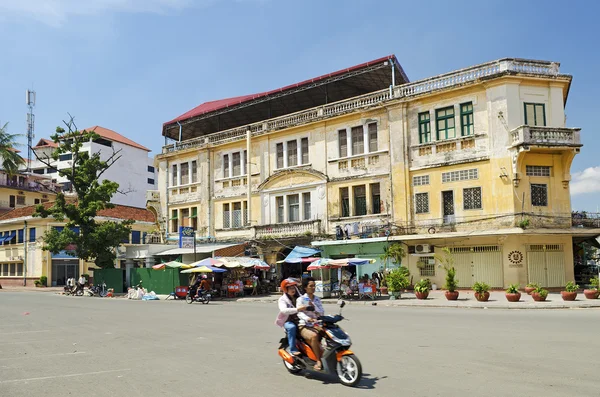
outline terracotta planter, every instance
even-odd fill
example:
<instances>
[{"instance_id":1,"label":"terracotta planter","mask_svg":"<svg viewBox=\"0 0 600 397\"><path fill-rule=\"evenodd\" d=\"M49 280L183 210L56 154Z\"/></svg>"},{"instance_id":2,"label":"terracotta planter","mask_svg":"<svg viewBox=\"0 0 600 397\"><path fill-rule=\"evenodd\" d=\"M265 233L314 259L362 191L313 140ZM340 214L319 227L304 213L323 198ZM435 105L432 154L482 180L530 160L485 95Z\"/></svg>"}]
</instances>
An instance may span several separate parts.
<instances>
[{"instance_id":1,"label":"terracotta planter","mask_svg":"<svg viewBox=\"0 0 600 397\"><path fill-rule=\"evenodd\" d=\"M519 301L521 297L521 293L519 292L515 293L505 293L506 299L510 302L517 302Z\"/></svg>"},{"instance_id":2,"label":"terracotta planter","mask_svg":"<svg viewBox=\"0 0 600 397\"><path fill-rule=\"evenodd\" d=\"M546 301L546 299L547 297L542 296L538 293L534 292L533 291L531 295L534 301Z\"/></svg>"},{"instance_id":3,"label":"terracotta planter","mask_svg":"<svg viewBox=\"0 0 600 397\"><path fill-rule=\"evenodd\" d=\"M528 295L532 295L531 294L535 289L535 287L525 287L525 291Z\"/></svg>"},{"instance_id":4,"label":"terracotta planter","mask_svg":"<svg viewBox=\"0 0 600 397\"><path fill-rule=\"evenodd\" d=\"M457 300L459 295L459 292L457 291L449 292L451 291L445 291L445 296L447 300L451 301L453 300Z\"/></svg>"},{"instance_id":5,"label":"terracotta planter","mask_svg":"<svg viewBox=\"0 0 600 397\"><path fill-rule=\"evenodd\" d=\"M577 296L577 292L573 292L561 291L561 295L563 300L566 301L573 301L575 300Z\"/></svg>"},{"instance_id":6,"label":"terracotta planter","mask_svg":"<svg viewBox=\"0 0 600 397\"><path fill-rule=\"evenodd\" d=\"M418 299L423 300L427 299L428 295L429 295L429 291L423 292L419 292L415 291L415 295L417 298Z\"/></svg>"},{"instance_id":7,"label":"terracotta planter","mask_svg":"<svg viewBox=\"0 0 600 397\"><path fill-rule=\"evenodd\" d=\"M489 300L490 294L488 291L481 293L475 293L475 298L476 296L477 301L483 302L487 302Z\"/></svg>"},{"instance_id":8,"label":"terracotta planter","mask_svg":"<svg viewBox=\"0 0 600 397\"><path fill-rule=\"evenodd\" d=\"M584 294L587 299L598 299L600 292L599 290L586 290L588 289L584 290Z\"/></svg>"}]
</instances>

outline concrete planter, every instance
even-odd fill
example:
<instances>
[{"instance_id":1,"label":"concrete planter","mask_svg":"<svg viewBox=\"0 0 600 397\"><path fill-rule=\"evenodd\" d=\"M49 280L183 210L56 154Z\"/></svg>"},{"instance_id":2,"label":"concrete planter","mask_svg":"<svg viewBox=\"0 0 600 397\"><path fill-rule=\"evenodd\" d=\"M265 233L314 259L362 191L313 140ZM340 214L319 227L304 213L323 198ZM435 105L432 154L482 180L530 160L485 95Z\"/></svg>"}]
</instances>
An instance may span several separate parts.
<instances>
[{"instance_id":1,"label":"concrete planter","mask_svg":"<svg viewBox=\"0 0 600 397\"><path fill-rule=\"evenodd\" d=\"M563 300L566 301L575 301L575 300L577 296L577 292L573 292L561 291L561 295Z\"/></svg>"},{"instance_id":2,"label":"concrete planter","mask_svg":"<svg viewBox=\"0 0 600 397\"><path fill-rule=\"evenodd\" d=\"M598 299L600 292L599 290L586 290L588 289L584 290L584 294L586 298L587 299Z\"/></svg>"},{"instance_id":3,"label":"concrete planter","mask_svg":"<svg viewBox=\"0 0 600 397\"><path fill-rule=\"evenodd\" d=\"M517 302L519 301L521 297L521 293L517 292L518 293L505 293L506 299L510 302Z\"/></svg>"},{"instance_id":4,"label":"concrete planter","mask_svg":"<svg viewBox=\"0 0 600 397\"><path fill-rule=\"evenodd\" d=\"M445 295L446 299L450 301L454 301L458 299L459 295L459 292L457 291L445 291Z\"/></svg>"}]
</instances>

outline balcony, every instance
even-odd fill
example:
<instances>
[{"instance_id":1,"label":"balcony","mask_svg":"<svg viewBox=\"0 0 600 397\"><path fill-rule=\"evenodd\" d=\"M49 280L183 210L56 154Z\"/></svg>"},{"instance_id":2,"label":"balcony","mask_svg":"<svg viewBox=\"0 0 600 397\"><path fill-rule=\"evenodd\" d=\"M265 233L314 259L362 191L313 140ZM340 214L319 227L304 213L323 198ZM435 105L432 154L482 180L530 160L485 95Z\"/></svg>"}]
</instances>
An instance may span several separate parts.
<instances>
[{"instance_id":1,"label":"balcony","mask_svg":"<svg viewBox=\"0 0 600 397\"><path fill-rule=\"evenodd\" d=\"M195 191L197 192L192 192L180 194L172 194L173 192L172 191L169 197L169 204L182 204L199 202L201 199L201 192L199 191Z\"/></svg>"},{"instance_id":2,"label":"balcony","mask_svg":"<svg viewBox=\"0 0 600 397\"><path fill-rule=\"evenodd\" d=\"M563 128L532 126L521 126L511 131L511 147L528 146L551 147L581 147L580 132L580 128Z\"/></svg>"},{"instance_id":3,"label":"balcony","mask_svg":"<svg viewBox=\"0 0 600 397\"><path fill-rule=\"evenodd\" d=\"M162 152L163 154L195 148L201 148L244 140L249 129L253 138L281 129L304 124L382 105L390 100L413 97L451 88L479 82L483 79L498 77L509 74L524 74L540 76L551 76L555 77L559 75L559 63L516 59L501 59L406 84L396 86L392 89L386 89L279 117L195 138L176 144L164 146Z\"/></svg>"},{"instance_id":4,"label":"balcony","mask_svg":"<svg viewBox=\"0 0 600 397\"><path fill-rule=\"evenodd\" d=\"M148 190L146 194L146 201L149 202L159 202L160 200L160 192L157 190Z\"/></svg>"},{"instance_id":5,"label":"balcony","mask_svg":"<svg viewBox=\"0 0 600 397\"><path fill-rule=\"evenodd\" d=\"M300 222L265 225L255 226L255 232L256 238L275 237L289 237L305 235L315 235L321 233L321 220L311 220L309 221L304 221Z\"/></svg>"},{"instance_id":6,"label":"balcony","mask_svg":"<svg viewBox=\"0 0 600 397\"><path fill-rule=\"evenodd\" d=\"M583 211L585 212L572 212L572 226L579 228L595 228L600 229L600 213L592 213Z\"/></svg>"}]
</instances>

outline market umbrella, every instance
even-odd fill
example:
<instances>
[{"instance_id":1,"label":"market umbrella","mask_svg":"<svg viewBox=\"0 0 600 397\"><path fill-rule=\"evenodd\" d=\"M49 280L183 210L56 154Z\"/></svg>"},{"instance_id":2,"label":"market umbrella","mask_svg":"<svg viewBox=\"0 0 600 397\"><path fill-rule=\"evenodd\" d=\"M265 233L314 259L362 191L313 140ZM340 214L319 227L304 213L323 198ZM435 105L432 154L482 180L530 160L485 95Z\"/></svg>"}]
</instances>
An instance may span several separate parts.
<instances>
[{"instance_id":1,"label":"market umbrella","mask_svg":"<svg viewBox=\"0 0 600 397\"><path fill-rule=\"evenodd\" d=\"M166 264L162 263L161 264L157 264L152 266L152 269L157 270L164 270L166 266Z\"/></svg>"},{"instance_id":2,"label":"market umbrella","mask_svg":"<svg viewBox=\"0 0 600 397\"><path fill-rule=\"evenodd\" d=\"M203 266L212 267L220 265L224 263L224 261L217 259L209 257L210 258L205 258L199 261L191 263L189 266L192 267L198 267Z\"/></svg>"},{"instance_id":3,"label":"market umbrella","mask_svg":"<svg viewBox=\"0 0 600 397\"><path fill-rule=\"evenodd\" d=\"M214 272L214 270L206 266L199 266L201 267L196 267L184 270L180 272L181 274L196 273L210 273Z\"/></svg>"},{"instance_id":4,"label":"market umbrella","mask_svg":"<svg viewBox=\"0 0 600 397\"><path fill-rule=\"evenodd\" d=\"M163 264L167 266L167 267L174 268L184 268L189 265L187 265L181 262L175 261L171 261Z\"/></svg>"}]
</instances>

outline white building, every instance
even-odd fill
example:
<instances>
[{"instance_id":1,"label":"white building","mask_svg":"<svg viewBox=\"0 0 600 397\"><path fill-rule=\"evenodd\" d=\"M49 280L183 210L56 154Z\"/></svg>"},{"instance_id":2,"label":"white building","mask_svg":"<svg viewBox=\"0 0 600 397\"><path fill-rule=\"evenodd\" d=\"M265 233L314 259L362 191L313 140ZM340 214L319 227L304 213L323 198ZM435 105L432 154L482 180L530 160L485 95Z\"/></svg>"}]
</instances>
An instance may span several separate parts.
<instances>
[{"instance_id":1,"label":"white building","mask_svg":"<svg viewBox=\"0 0 600 397\"><path fill-rule=\"evenodd\" d=\"M103 174L103 178L119 183L119 192L113 196L112 202L116 204L141 208L146 208L146 191L156 189L156 174L153 164L153 160L148 154L151 150L111 130L100 126L84 129L98 134L100 138L83 144L81 151L86 151L91 154L99 152L102 160L106 160L115 152L119 151L120 158ZM50 160L51 167L36 159L32 161L31 166L33 173L50 175L57 183L62 184L64 192L71 189L66 178L59 176L57 170L71 167L72 156L68 153L61 155L58 161ZM46 159L51 159L51 154L56 147L55 143L46 139L41 139L33 149L39 158Z\"/></svg>"}]
</instances>

